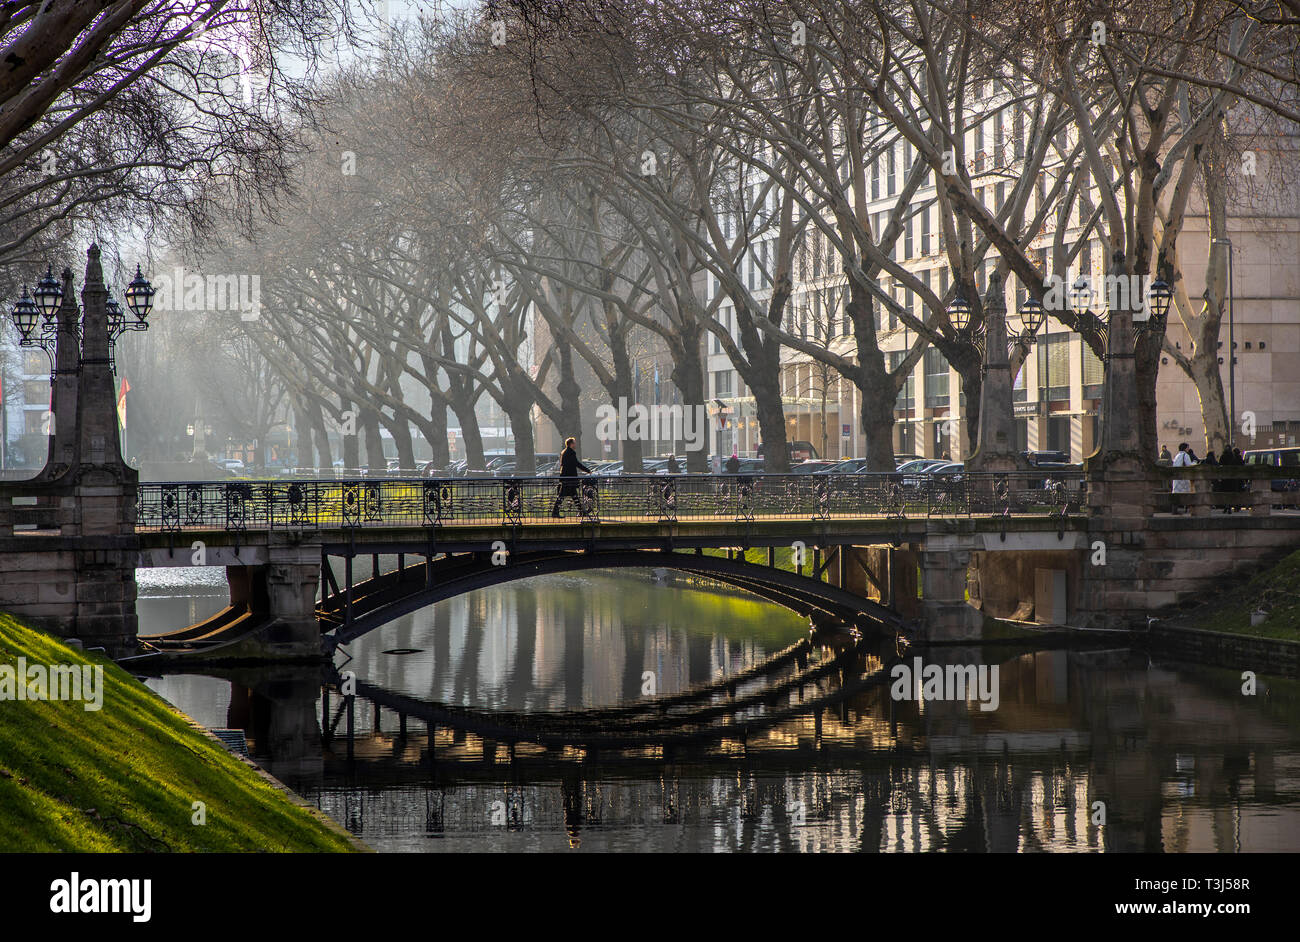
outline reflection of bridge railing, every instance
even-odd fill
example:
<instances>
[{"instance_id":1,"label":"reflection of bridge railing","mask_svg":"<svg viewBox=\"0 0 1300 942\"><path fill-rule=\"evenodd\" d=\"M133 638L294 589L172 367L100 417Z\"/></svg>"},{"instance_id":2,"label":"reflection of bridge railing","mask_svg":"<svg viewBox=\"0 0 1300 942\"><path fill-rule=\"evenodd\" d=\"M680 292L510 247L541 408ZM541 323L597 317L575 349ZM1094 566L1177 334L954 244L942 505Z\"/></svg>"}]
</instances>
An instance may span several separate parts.
<instances>
[{"instance_id":1,"label":"reflection of bridge railing","mask_svg":"<svg viewBox=\"0 0 1300 942\"><path fill-rule=\"evenodd\" d=\"M1080 472L1033 471L1005 473L963 473L931 476L894 474L797 475L660 475L458 479L278 480L255 482L150 483L139 485L138 526L145 530L178 531L186 528L244 530L546 524L560 495L567 522L601 523L847 519L883 517L901 520L929 516L1062 517L1081 508L1084 478Z\"/></svg>"}]
</instances>

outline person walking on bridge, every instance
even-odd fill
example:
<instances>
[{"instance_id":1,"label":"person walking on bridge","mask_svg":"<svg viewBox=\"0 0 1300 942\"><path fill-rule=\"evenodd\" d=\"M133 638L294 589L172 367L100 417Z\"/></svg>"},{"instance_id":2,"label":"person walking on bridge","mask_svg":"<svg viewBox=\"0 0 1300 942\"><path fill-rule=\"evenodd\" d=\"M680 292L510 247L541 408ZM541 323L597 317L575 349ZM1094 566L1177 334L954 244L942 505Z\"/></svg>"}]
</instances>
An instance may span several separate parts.
<instances>
[{"instance_id":1,"label":"person walking on bridge","mask_svg":"<svg viewBox=\"0 0 1300 942\"><path fill-rule=\"evenodd\" d=\"M580 471L590 474L590 469L579 460L576 449L576 440L571 437L566 439L564 448L559 457L559 474L561 481L557 489L557 495L551 516L557 518L561 517L560 509L562 501L567 497L580 509L577 480Z\"/></svg>"}]
</instances>

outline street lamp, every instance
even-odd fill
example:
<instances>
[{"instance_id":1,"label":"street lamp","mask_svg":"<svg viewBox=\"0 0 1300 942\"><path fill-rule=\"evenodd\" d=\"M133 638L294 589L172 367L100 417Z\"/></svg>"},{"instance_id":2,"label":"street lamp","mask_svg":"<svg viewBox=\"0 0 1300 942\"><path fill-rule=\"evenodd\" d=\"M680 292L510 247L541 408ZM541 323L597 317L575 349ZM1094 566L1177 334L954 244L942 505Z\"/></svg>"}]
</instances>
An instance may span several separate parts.
<instances>
[{"instance_id":1,"label":"street lamp","mask_svg":"<svg viewBox=\"0 0 1300 942\"><path fill-rule=\"evenodd\" d=\"M29 346L39 344L44 347L43 338L31 339L41 313L40 309L31 296L26 285L24 285L22 295L11 309L11 318L20 335L20 345Z\"/></svg>"},{"instance_id":2,"label":"street lamp","mask_svg":"<svg viewBox=\"0 0 1300 942\"><path fill-rule=\"evenodd\" d=\"M128 307L137 319L135 329L146 330L146 319L151 311L155 290L143 276L139 265L137 265L137 271L134 279L128 286L125 292L125 297Z\"/></svg>"},{"instance_id":3,"label":"street lamp","mask_svg":"<svg viewBox=\"0 0 1300 942\"><path fill-rule=\"evenodd\" d=\"M31 292L24 285L22 297L11 307L10 317L20 336L20 346L42 348L50 359L52 384L57 370L58 313L64 301L64 288L48 264L47 271ZM109 296L105 303L105 314L110 356L110 368L115 369L113 354L116 340L127 330L147 330L146 318L151 309L155 291L137 266L136 276L125 292L127 303L136 319L132 323L115 299ZM71 278L70 273L65 272L65 278ZM81 364L78 356L78 370Z\"/></svg>"},{"instance_id":4,"label":"street lamp","mask_svg":"<svg viewBox=\"0 0 1300 942\"><path fill-rule=\"evenodd\" d=\"M1020 305L1019 312L1028 340L1032 340L1045 321L1046 315L1043 304L1031 295Z\"/></svg>"},{"instance_id":5,"label":"street lamp","mask_svg":"<svg viewBox=\"0 0 1300 942\"><path fill-rule=\"evenodd\" d=\"M54 319L62 300L63 292L61 283L54 275L51 265L47 265L47 272L37 284L33 294L45 322L50 324Z\"/></svg>"},{"instance_id":6,"label":"street lamp","mask_svg":"<svg viewBox=\"0 0 1300 942\"><path fill-rule=\"evenodd\" d=\"M1091 313L1092 290L1089 281L1085 276L1080 275L1073 285L1071 291L1072 309L1081 315Z\"/></svg>"},{"instance_id":7,"label":"street lamp","mask_svg":"<svg viewBox=\"0 0 1300 942\"><path fill-rule=\"evenodd\" d=\"M962 294L958 293L949 304L948 314L953 327L959 332L964 332L970 323L971 315L971 307Z\"/></svg>"}]
</instances>

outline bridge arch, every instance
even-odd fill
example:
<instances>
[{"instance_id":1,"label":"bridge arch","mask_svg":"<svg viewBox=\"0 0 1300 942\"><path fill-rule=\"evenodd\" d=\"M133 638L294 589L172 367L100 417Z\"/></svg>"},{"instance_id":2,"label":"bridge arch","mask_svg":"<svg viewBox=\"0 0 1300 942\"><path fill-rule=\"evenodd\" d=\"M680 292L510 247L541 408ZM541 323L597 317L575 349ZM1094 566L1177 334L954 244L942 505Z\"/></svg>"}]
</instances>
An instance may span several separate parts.
<instances>
[{"instance_id":1,"label":"bridge arch","mask_svg":"<svg viewBox=\"0 0 1300 942\"><path fill-rule=\"evenodd\" d=\"M837 622L865 631L911 631L910 623L891 609L855 593L808 576L741 560L684 552L631 550L601 550L593 551L539 551L513 554L508 565L493 565L490 552L445 556L431 564L405 568L354 584L350 605L344 592L327 595L316 609L328 648L346 644L402 616L462 594L536 576L606 569L669 569L708 577L744 590L817 621Z\"/></svg>"}]
</instances>

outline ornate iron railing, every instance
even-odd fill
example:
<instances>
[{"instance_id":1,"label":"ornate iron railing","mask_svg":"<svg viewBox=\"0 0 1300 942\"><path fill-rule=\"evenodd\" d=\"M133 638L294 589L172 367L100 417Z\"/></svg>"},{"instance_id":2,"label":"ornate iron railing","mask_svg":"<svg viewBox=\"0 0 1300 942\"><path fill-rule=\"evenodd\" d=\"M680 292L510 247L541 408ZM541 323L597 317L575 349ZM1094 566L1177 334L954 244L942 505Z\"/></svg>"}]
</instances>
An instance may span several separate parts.
<instances>
[{"instance_id":1,"label":"ornate iron railing","mask_svg":"<svg viewBox=\"0 0 1300 942\"><path fill-rule=\"evenodd\" d=\"M194 528L232 531L383 527L440 527L454 525L542 525L556 523L557 503L562 523L583 524L709 520L736 521L883 518L900 522L924 516L957 516L1062 518L1082 510L1084 477L1078 472L961 473L954 475L858 474L830 475L621 475L615 476L416 479L286 480L141 484L139 490L138 527L172 533Z\"/></svg>"}]
</instances>

